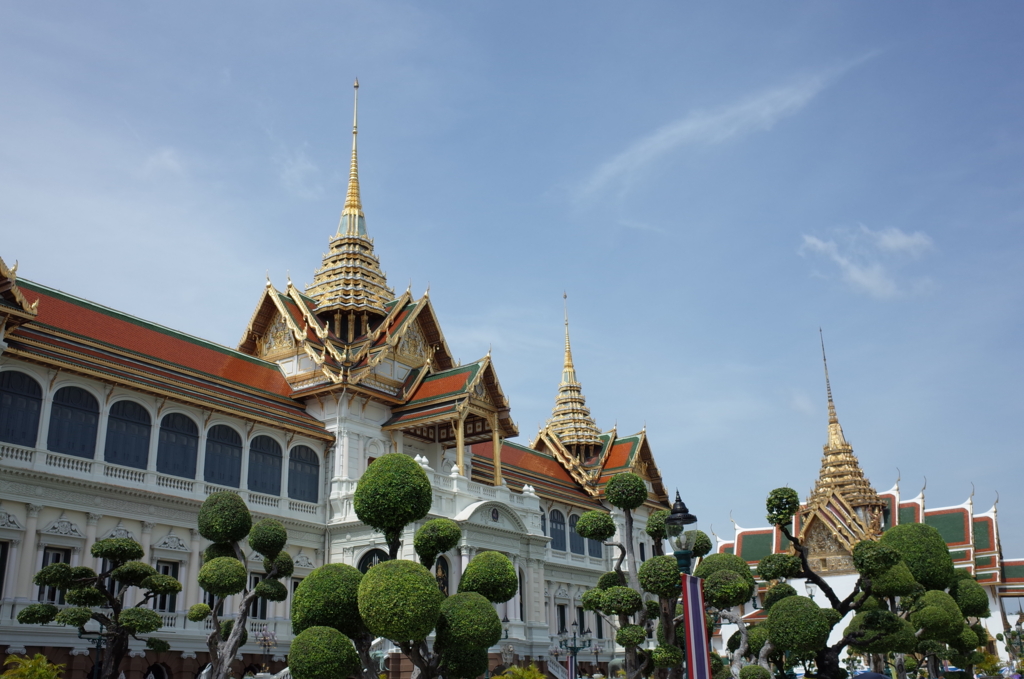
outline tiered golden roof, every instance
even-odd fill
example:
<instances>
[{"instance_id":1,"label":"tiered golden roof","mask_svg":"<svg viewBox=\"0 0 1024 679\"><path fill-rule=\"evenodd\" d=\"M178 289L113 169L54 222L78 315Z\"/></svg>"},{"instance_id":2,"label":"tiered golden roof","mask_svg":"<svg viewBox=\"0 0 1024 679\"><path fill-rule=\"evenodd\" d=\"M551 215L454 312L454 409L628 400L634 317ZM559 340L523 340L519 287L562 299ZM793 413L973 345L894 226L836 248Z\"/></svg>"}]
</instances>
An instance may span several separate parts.
<instances>
[{"instance_id":1,"label":"tiered golden roof","mask_svg":"<svg viewBox=\"0 0 1024 679\"><path fill-rule=\"evenodd\" d=\"M373 240L367 237L359 187L357 152L358 81L356 81L352 149L349 181L346 198L336 235L331 239L329 252L324 255L322 266L315 272L313 283L306 288L306 293L316 301L318 315L327 312L368 313L382 316L386 315L385 304L394 298L394 292L388 285L373 249Z\"/></svg>"},{"instance_id":2,"label":"tiered golden roof","mask_svg":"<svg viewBox=\"0 0 1024 679\"><path fill-rule=\"evenodd\" d=\"M550 431L555 434L564 446L575 452L577 456L587 458L602 447L601 433L590 413L589 409L586 405L581 386L576 375L571 352L568 317L566 310L565 321L565 351L562 378L552 415L547 424Z\"/></svg>"}]
</instances>

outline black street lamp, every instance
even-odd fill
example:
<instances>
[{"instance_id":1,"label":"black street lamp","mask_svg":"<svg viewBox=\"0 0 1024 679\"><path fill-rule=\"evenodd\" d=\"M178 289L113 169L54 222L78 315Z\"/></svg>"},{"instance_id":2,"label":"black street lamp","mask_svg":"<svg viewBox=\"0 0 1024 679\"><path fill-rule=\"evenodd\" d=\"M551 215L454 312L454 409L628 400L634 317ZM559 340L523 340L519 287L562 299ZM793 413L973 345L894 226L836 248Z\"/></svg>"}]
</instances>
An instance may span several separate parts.
<instances>
[{"instance_id":1,"label":"black street lamp","mask_svg":"<svg viewBox=\"0 0 1024 679\"><path fill-rule=\"evenodd\" d=\"M681 573L690 574L692 561L692 550L696 539L697 531L693 530L688 531L684 530L685 526L691 525L697 522L697 517L689 513L687 507L681 500L678 490L669 516L665 521L666 532L669 541L673 548L678 567Z\"/></svg>"},{"instance_id":2,"label":"black street lamp","mask_svg":"<svg viewBox=\"0 0 1024 679\"><path fill-rule=\"evenodd\" d=\"M575 620L571 625L571 633L564 629L560 632L560 636L559 646L567 651L571 654L572 660L571 666L575 668L578 676L577 655L579 651L591 647L591 630L588 628L581 633L578 638L579 626ZM577 679L573 675L567 679Z\"/></svg>"},{"instance_id":3,"label":"black street lamp","mask_svg":"<svg viewBox=\"0 0 1024 679\"><path fill-rule=\"evenodd\" d=\"M96 651L96 658L93 673L93 679L100 679L102 662L103 662L103 650L106 643L106 639L102 633L104 625L100 624L100 628L95 638L83 634L81 630L78 633L79 638L94 640Z\"/></svg>"}]
</instances>

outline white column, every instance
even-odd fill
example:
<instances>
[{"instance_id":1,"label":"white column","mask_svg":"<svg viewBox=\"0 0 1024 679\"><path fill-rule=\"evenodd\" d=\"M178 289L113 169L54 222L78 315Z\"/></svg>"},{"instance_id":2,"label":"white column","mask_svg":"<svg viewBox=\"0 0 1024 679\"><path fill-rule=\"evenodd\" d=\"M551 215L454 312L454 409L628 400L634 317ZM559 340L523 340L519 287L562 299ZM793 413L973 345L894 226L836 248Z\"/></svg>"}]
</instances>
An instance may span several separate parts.
<instances>
[{"instance_id":1,"label":"white column","mask_svg":"<svg viewBox=\"0 0 1024 679\"><path fill-rule=\"evenodd\" d=\"M37 535L38 515L43 508L41 505L27 504L27 514L24 539L18 573L17 584L15 592L19 599L33 599L32 588L32 579L36 573L34 560L36 556L38 539Z\"/></svg>"},{"instance_id":2,"label":"white column","mask_svg":"<svg viewBox=\"0 0 1024 679\"><path fill-rule=\"evenodd\" d=\"M239 484L239 490L243 491L248 489L249 452L249 447L251 440L251 436L247 435L243 440L243 446L241 462L241 466Z\"/></svg>"},{"instance_id":3,"label":"white column","mask_svg":"<svg viewBox=\"0 0 1024 679\"><path fill-rule=\"evenodd\" d=\"M198 481L205 481L206 442L209 428L204 426L200 431L197 454L195 479Z\"/></svg>"},{"instance_id":4,"label":"white column","mask_svg":"<svg viewBox=\"0 0 1024 679\"><path fill-rule=\"evenodd\" d=\"M161 416L157 415L151 427L151 430L146 470L151 473L156 472L160 432L160 426ZM151 479L155 482L155 478Z\"/></svg>"},{"instance_id":5,"label":"white column","mask_svg":"<svg viewBox=\"0 0 1024 679\"><path fill-rule=\"evenodd\" d=\"M550 581L548 583L549 605L548 626L549 624L549 635L558 633L557 624L557 609L555 599L555 594L557 587L557 583Z\"/></svg>"},{"instance_id":6,"label":"white column","mask_svg":"<svg viewBox=\"0 0 1024 679\"><path fill-rule=\"evenodd\" d=\"M520 581L516 593L509 602L512 610L508 616L510 621L520 621L520 602L525 583ZM513 566L518 581L520 577L519 559L515 555L512 559Z\"/></svg>"},{"instance_id":7,"label":"white column","mask_svg":"<svg viewBox=\"0 0 1024 679\"><path fill-rule=\"evenodd\" d=\"M101 404L98 419L96 450L94 457L95 461L101 461L105 462L105 445L109 412L109 393L107 400Z\"/></svg>"},{"instance_id":8,"label":"white column","mask_svg":"<svg viewBox=\"0 0 1024 679\"><path fill-rule=\"evenodd\" d=\"M197 580L202 558L201 555L201 537L197 529L190 529L190 545L191 551L188 566L188 581L185 583L186 587L186 605L190 607L195 604L200 602L200 588Z\"/></svg>"},{"instance_id":9,"label":"white column","mask_svg":"<svg viewBox=\"0 0 1024 679\"><path fill-rule=\"evenodd\" d=\"M44 381L43 385L42 404L37 435L36 448L43 449L47 449L48 430L52 405L52 399L53 391L50 386L50 383ZM49 370L47 372L52 381L56 375L55 371Z\"/></svg>"},{"instance_id":10,"label":"white column","mask_svg":"<svg viewBox=\"0 0 1024 679\"><path fill-rule=\"evenodd\" d=\"M102 514L88 513L87 516L86 536L84 560L84 564L94 569L98 569L100 560L91 555L91 550L96 541L97 523L102 518Z\"/></svg>"},{"instance_id":11,"label":"white column","mask_svg":"<svg viewBox=\"0 0 1024 679\"><path fill-rule=\"evenodd\" d=\"M282 453L281 489L280 494L281 498L289 498L289 471L290 449L284 449Z\"/></svg>"},{"instance_id":12,"label":"white column","mask_svg":"<svg viewBox=\"0 0 1024 679\"><path fill-rule=\"evenodd\" d=\"M10 599L15 598L18 593L17 589L18 565L20 561L22 546L24 541L21 539L10 540L10 544L4 580L10 589L6 592L5 598Z\"/></svg>"}]
</instances>

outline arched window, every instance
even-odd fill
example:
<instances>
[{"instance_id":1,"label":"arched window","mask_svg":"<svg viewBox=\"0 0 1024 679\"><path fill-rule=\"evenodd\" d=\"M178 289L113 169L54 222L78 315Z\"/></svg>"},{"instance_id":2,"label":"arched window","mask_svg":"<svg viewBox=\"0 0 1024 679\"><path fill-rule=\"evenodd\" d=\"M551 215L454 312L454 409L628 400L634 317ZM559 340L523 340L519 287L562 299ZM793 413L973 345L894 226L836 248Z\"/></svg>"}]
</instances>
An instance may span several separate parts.
<instances>
[{"instance_id":1,"label":"arched window","mask_svg":"<svg viewBox=\"0 0 1024 679\"><path fill-rule=\"evenodd\" d=\"M449 564L445 556L439 556L436 561L435 566L435 575L440 591L447 597L449 593Z\"/></svg>"},{"instance_id":2,"label":"arched window","mask_svg":"<svg viewBox=\"0 0 1024 679\"><path fill-rule=\"evenodd\" d=\"M288 498L314 503L318 501L319 463L316 453L310 448L303 445L295 446L290 452L289 466Z\"/></svg>"},{"instance_id":3,"label":"arched window","mask_svg":"<svg viewBox=\"0 0 1024 679\"><path fill-rule=\"evenodd\" d=\"M541 526L542 534L547 535L547 523L546 514L542 512L541 517Z\"/></svg>"},{"instance_id":4,"label":"arched window","mask_svg":"<svg viewBox=\"0 0 1024 679\"><path fill-rule=\"evenodd\" d=\"M572 553L581 555L585 554L585 539L576 532L576 525L579 520L579 515L570 515L569 524L570 531L569 535L570 541L570 550Z\"/></svg>"},{"instance_id":5,"label":"arched window","mask_svg":"<svg viewBox=\"0 0 1024 679\"><path fill-rule=\"evenodd\" d=\"M0 372L0 441L35 448L37 437L41 404L41 388L35 380L23 372L13 371Z\"/></svg>"},{"instance_id":6,"label":"arched window","mask_svg":"<svg viewBox=\"0 0 1024 679\"><path fill-rule=\"evenodd\" d=\"M526 620L525 613L525 601L526 597L524 592L525 574L523 570L519 569L518 591L519 593L519 620Z\"/></svg>"},{"instance_id":7,"label":"arched window","mask_svg":"<svg viewBox=\"0 0 1024 679\"><path fill-rule=\"evenodd\" d=\"M597 558L601 558L603 549L601 541L587 538L589 539L587 540L588 546L589 556Z\"/></svg>"},{"instance_id":8,"label":"arched window","mask_svg":"<svg viewBox=\"0 0 1024 679\"><path fill-rule=\"evenodd\" d=\"M104 460L110 463L143 469L147 467L151 425L150 415L144 407L134 401L122 400L117 402L111 407L108 417L108 427L105 445Z\"/></svg>"},{"instance_id":9,"label":"arched window","mask_svg":"<svg viewBox=\"0 0 1024 679\"><path fill-rule=\"evenodd\" d=\"M358 566L358 570L364 574L373 566L381 562L388 560L388 554L380 549L373 549L364 555L360 560Z\"/></svg>"},{"instance_id":10,"label":"arched window","mask_svg":"<svg viewBox=\"0 0 1024 679\"><path fill-rule=\"evenodd\" d=\"M550 512L551 546L552 549L558 551L566 551L566 540L564 515L558 510L553 510Z\"/></svg>"},{"instance_id":11,"label":"arched window","mask_svg":"<svg viewBox=\"0 0 1024 679\"><path fill-rule=\"evenodd\" d=\"M248 490L273 495L280 495L280 486L282 466L282 451L280 445L273 439L268 436L257 436L250 444L248 480Z\"/></svg>"},{"instance_id":12,"label":"arched window","mask_svg":"<svg viewBox=\"0 0 1024 679\"><path fill-rule=\"evenodd\" d=\"M59 389L53 398L47 443L48 450L90 459L94 458L99 416L98 401L87 391L78 387L69 386Z\"/></svg>"},{"instance_id":13,"label":"arched window","mask_svg":"<svg viewBox=\"0 0 1024 679\"><path fill-rule=\"evenodd\" d=\"M242 440L240 435L231 427L224 425L216 425L210 429L207 435L204 476L206 482L235 488L239 488L242 457Z\"/></svg>"},{"instance_id":14,"label":"arched window","mask_svg":"<svg viewBox=\"0 0 1024 679\"><path fill-rule=\"evenodd\" d=\"M198 428L195 422L185 415L178 413L172 413L163 418L160 427L157 458L157 472L185 478L195 478L198 443Z\"/></svg>"}]
</instances>

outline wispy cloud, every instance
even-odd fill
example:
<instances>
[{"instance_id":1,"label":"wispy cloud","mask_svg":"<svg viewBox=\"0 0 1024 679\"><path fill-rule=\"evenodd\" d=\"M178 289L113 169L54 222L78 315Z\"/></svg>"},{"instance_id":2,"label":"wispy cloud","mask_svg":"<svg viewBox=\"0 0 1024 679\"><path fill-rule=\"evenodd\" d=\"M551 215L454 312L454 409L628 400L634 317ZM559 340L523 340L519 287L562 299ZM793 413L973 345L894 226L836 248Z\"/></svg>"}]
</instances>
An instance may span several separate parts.
<instances>
[{"instance_id":1,"label":"wispy cloud","mask_svg":"<svg viewBox=\"0 0 1024 679\"><path fill-rule=\"evenodd\" d=\"M279 178L284 188L294 196L304 199L314 199L320 197L323 193L324 189L319 180L320 174L320 168L306 155L305 148L301 147L296 149L286 149L279 160Z\"/></svg>"},{"instance_id":2,"label":"wispy cloud","mask_svg":"<svg viewBox=\"0 0 1024 679\"><path fill-rule=\"evenodd\" d=\"M896 228L889 228L875 231L861 225L855 229L837 229L829 240L805 234L799 251L802 256L808 253L823 256L837 266L843 280L854 289L880 299L887 299L929 291L932 286L931 280L925 277L899 282L894 272L907 259L918 259L934 248L934 243L928 235L920 231L909 233Z\"/></svg>"},{"instance_id":3,"label":"wispy cloud","mask_svg":"<svg viewBox=\"0 0 1024 679\"><path fill-rule=\"evenodd\" d=\"M734 103L712 110L696 110L660 128L636 141L624 150L603 163L584 181L577 191L576 199L581 202L615 184L619 184L618 193L624 193L643 170L659 159L686 145L715 145L756 132L769 130L779 121L800 111L831 83L850 68L873 56L873 52L837 68L799 79L792 83L763 91Z\"/></svg>"}]
</instances>

